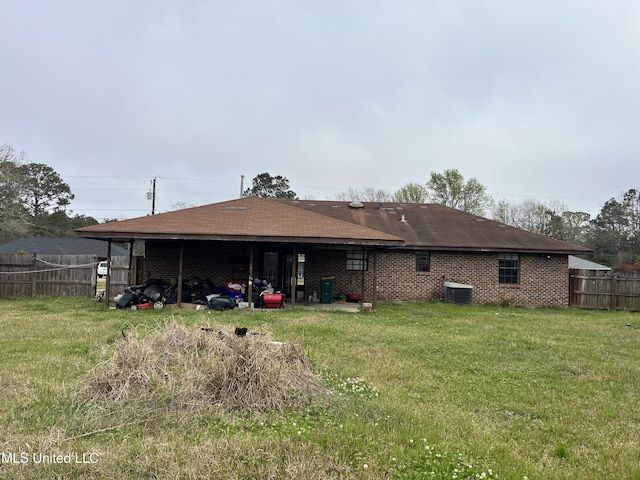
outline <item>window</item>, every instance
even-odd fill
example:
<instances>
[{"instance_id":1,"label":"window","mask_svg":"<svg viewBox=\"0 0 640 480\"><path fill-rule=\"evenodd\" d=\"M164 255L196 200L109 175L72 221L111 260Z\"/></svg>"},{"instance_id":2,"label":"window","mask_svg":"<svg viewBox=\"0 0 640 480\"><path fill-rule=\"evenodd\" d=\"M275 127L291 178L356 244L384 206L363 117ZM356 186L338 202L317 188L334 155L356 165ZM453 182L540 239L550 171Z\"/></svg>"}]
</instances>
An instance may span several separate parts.
<instances>
[{"instance_id":1,"label":"window","mask_svg":"<svg viewBox=\"0 0 640 480\"><path fill-rule=\"evenodd\" d=\"M346 269L352 271L364 271L368 270L368 254L366 250L359 249L357 250L348 250L346 253Z\"/></svg>"},{"instance_id":2,"label":"window","mask_svg":"<svg viewBox=\"0 0 640 480\"><path fill-rule=\"evenodd\" d=\"M297 273L296 286L304 286L305 267L306 261L305 255L306 254L302 253L297 254L298 260L296 269Z\"/></svg>"},{"instance_id":3,"label":"window","mask_svg":"<svg viewBox=\"0 0 640 480\"><path fill-rule=\"evenodd\" d=\"M430 272L430 252L426 251L416 252L416 272Z\"/></svg>"},{"instance_id":4,"label":"window","mask_svg":"<svg viewBox=\"0 0 640 480\"><path fill-rule=\"evenodd\" d=\"M519 284L519 254L503 253L505 254L499 254L499 284Z\"/></svg>"}]
</instances>

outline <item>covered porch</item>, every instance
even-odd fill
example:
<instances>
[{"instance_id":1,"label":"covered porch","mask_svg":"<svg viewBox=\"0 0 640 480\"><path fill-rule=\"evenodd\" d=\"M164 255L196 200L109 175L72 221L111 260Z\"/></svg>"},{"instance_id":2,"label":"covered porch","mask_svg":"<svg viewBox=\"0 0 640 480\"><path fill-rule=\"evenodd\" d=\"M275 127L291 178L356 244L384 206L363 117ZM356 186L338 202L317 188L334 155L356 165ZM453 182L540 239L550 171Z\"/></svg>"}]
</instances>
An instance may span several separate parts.
<instances>
[{"instance_id":1,"label":"covered porch","mask_svg":"<svg viewBox=\"0 0 640 480\"><path fill-rule=\"evenodd\" d=\"M376 250L392 247L402 247L405 242L402 238L354 223L309 211L274 200L255 197L246 197L227 202L81 228L74 231L78 237L103 239L109 242L144 243L144 278L170 279L176 282L178 290L177 300L179 305L183 301L182 292L184 281L191 277L208 278L217 286L231 281L246 285L246 299L251 303L255 279L266 280L274 289L285 295L289 304L319 297L322 278L334 277L340 293L358 295L364 300L369 281L369 301L375 304Z\"/></svg>"},{"instance_id":2,"label":"covered porch","mask_svg":"<svg viewBox=\"0 0 640 480\"><path fill-rule=\"evenodd\" d=\"M144 244L144 256L136 265L138 271L137 284L149 279L157 279L177 287L176 303L179 308L186 302L183 288L190 282L207 280L216 287L222 287L229 283L243 285L242 300L252 306L256 297L260 292L258 285L268 285L276 292L284 294L286 306L352 311L364 302L375 308L377 301L375 284L377 275L377 253L380 247L366 245L330 245L297 243L227 242L195 240L146 240ZM331 279L332 288L330 292L322 291L327 278ZM122 292L106 291L105 304L115 295ZM139 249L143 242L130 240L131 244L136 243Z\"/></svg>"}]
</instances>

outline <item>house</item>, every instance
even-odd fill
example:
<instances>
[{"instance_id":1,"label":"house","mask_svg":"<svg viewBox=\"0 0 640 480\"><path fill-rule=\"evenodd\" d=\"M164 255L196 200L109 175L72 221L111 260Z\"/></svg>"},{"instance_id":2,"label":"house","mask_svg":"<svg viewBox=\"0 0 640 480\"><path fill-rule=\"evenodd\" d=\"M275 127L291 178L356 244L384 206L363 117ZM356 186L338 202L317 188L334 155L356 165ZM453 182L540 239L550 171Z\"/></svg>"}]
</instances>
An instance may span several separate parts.
<instances>
[{"instance_id":1,"label":"house","mask_svg":"<svg viewBox=\"0 0 640 480\"><path fill-rule=\"evenodd\" d=\"M0 254L16 254L20 252L26 252L27 254L48 255L94 255L99 258L107 258L109 254L108 250L109 244L107 241L84 238L27 237L22 239L0 245ZM130 251L118 245L111 244L111 256L128 256Z\"/></svg>"},{"instance_id":2,"label":"house","mask_svg":"<svg viewBox=\"0 0 640 480\"><path fill-rule=\"evenodd\" d=\"M154 215L80 228L75 231L78 237L123 242L145 241L144 268L147 276L167 279L176 277L179 286L189 277L209 278L218 286L231 280L252 286L250 279L266 279L292 303L322 297L324 280L331 279L332 297L352 296L366 302L443 300L445 281L473 287L473 303L506 303L533 306L553 306L568 305L568 255L588 255L592 250L436 204L418 204L267 199L255 197L246 197L233 200Z\"/></svg>"}]
</instances>

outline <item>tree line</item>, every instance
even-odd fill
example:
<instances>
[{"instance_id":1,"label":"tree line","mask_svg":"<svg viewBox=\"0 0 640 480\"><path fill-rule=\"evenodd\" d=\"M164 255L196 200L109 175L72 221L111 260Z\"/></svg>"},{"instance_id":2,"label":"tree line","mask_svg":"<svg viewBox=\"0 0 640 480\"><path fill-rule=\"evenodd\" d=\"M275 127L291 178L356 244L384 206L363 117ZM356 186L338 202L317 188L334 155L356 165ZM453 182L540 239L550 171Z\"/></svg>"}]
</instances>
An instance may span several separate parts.
<instances>
[{"instance_id":1,"label":"tree line","mask_svg":"<svg viewBox=\"0 0 640 480\"><path fill-rule=\"evenodd\" d=\"M0 145L0 243L4 243L28 236L71 237L74 229L99 223L94 218L78 215L70 217L66 210L74 198L70 188L55 170L46 164L29 162L23 152L16 152L10 145Z\"/></svg>"},{"instance_id":2,"label":"tree line","mask_svg":"<svg viewBox=\"0 0 640 480\"><path fill-rule=\"evenodd\" d=\"M571 211L560 201L544 203L531 199L518 202L496 201L488 194L485 186L475 178L467 179L456 169L448 169L443 172L431 172L426 183L410 182L394 192L369 187L363 190L350 189L335 196L338 201L421 203L437 203L491 219L536 233L588 247L594 251L593 260L610 266L640 264L640 191L632 188L618 197L607 200L596 217L592 219L588 213ZM0 244L28 236L72 237L74 229L99 223L95 218L81 215L69 216L67 209L74 197L69 187L55 170L46 164L29 162L24 154L5 144L0 147ZM243 191L243 196L253 195L265 198L298 199L297 194L289 188L289 179L264 172L254 178L251 187Z\"/></svg>"},{"instance_id":3,"label":"tree line","mask_svg":"<svg viewBox=\"0 0 640 480\"><path fill-rule=\"evenodd\" d=\"M593 219L587 212L571 211L563 202L555 201L545 203L532 199L515 202L504 200L494 200L487 192L486 186L474 178L466 180L457 169L448 169L443 172L431 172L428 180L424 183L410 182L394 192L382 189L368 188L361 190L351 188L335 196L338 201L421 203L437 203L498 221L515 227L587 247L594 251L593 261L613 267L634 265L640 268L640 197L640 191L633 188L616 198L612 198L605 202L599 214ZM296 193L289 189L289 180L281 176L273 177L267 171L253 178L253 186L242 194L273 198L297 199Z\"/></svg>"}]
</instances>

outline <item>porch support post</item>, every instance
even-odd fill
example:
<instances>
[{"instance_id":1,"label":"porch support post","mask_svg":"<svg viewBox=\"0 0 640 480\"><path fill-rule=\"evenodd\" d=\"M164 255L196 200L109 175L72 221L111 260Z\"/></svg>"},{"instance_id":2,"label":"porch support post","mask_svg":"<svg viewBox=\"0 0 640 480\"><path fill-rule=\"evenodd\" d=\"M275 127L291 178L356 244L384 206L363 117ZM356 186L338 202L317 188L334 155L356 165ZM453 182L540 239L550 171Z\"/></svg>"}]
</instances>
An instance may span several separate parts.
<instances>
[{"instance_id":1,"label":"porch support post","mask_svg":"<svg viewBox=\"0 0 640 480\"><path fill-rule=\"evenodd\" d=\"M129 253L128 274L128 285L133 285L132 276L132 265L133 257L134 239L130 239L129 243L130 249Z\"/></svg>"},{"instance_id":2,"label":"porch support post","mask_svg":"<svg viewBox=\"0 0 640 480\"><path fill-rule=\"evenodd\" d=\"M183 273L183 259L184 241L179 241L179 259L178 274L177 283L178 281L177 290L177 307L181 309L182 303L182 295Z\"/></svg>"},{"instance_id":3,"label":"porch support post","mask_svg":"<svg viewBox=\"0 0 640 480\"><path fill-rule=\"evenodd\" d=\"M252 307L253 297L253 253L254 255L253 249L253 245L250 245L249 255L248 278L247 301L250 307Z\"/></svg>"},{"instance_id":4,"label":"porch support post","mask_svg":"<svg viewBox=\"0 0 640 480\"><path fill-rule=\"evenodd\" d=\"M373 287L372 294L372 308L374 311L377 307L377 249L373 249L373 284L372 289Z\"/></svg>"},{"instance_id":5,"label":"porch support post","mask_svg":"<svg viewBox=\"0 0 640 480\"><path fill-rule=\"evenodd\" d=\"M33 254L32 264L31 283L31 297L35 297L37 293L37 273L38 267L37 258L37 254L35 251Z\"/></svg>"},{"instance_id":6,"label":"porch support post","mask_svg":"<svg viewBox=\"0 0 640 480\"><path fill-rule=\"evenodd\" d=\"M365 297L365 264L365 258L367 261L367 265L368 263L368 259L366 256L367 251L366 250L364 246L362 248L362 264L361 285L360 300L361 304L364 301Z\"/></svg>"},{"instance_id":7,"label":"porch support post","mask_svg":"<svg viewBox=\"0 0 640 480\"><path fill-rule=\"evenodd\" d=\"M105 279L105 291L104 304L107 309L109 308L110 297L111 293L110 285L111 281L111 244L112 240L109 237L107 248L107 273Z\"/></svg>"},{"instance_id":8,"label":"porch support post","mask_svg":"<svg viewBox=\"0 0 640 480\"><path fill-rule=\"evenodd\" d=\"M296 294L297 284L297 247L294 243L293 247L292 260L292 268L290 281L291 295L291 303L292 307L295 307Z\"/></svg>"}]
</instances>

